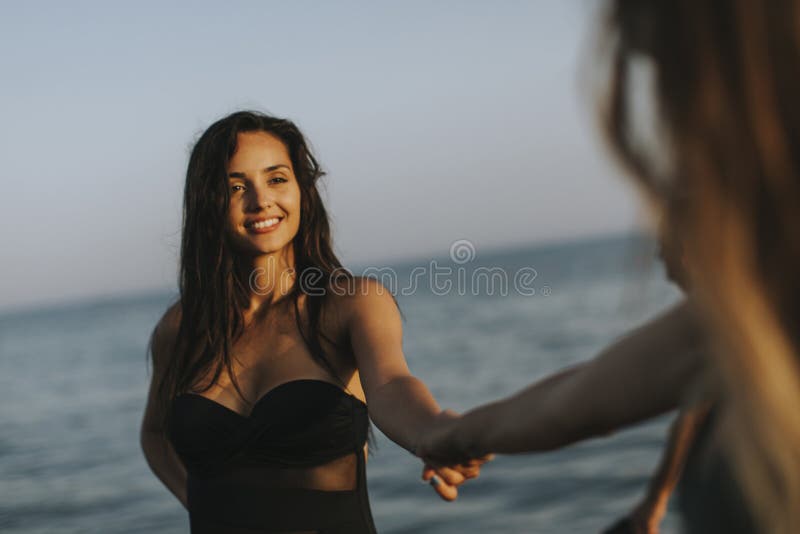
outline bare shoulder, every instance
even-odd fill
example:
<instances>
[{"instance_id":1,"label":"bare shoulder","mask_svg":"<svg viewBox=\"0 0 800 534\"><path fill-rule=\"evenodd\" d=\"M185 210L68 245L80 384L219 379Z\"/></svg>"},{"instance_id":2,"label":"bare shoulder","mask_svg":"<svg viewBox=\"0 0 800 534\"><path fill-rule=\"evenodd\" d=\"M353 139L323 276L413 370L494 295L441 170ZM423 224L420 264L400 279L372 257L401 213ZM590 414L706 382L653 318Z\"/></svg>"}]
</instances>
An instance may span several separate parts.
<instances>
[{"instance_id":1,"label":"bare shoulder","mask_svg":"<svg viewBox=\"0 0 800 534\"><path fill-rule=\"evenodd\" d=\"M352 278L338 280L331 285L330 292L330 305L344 322L348 324L359 317L370 315L384 316L398 313L398 307L393 295L389 289L378 281L372 278L362 277L350 277Z\"/></svg>"},{"instance_id":2,"label":"bare shoulder","mask_svg":"<svg viewBox=\"0 0 800 534\"><path fill-rule=\"evenodd\" d=\"M177 338L181 317L181 309L180 300L169 307L155 326L151 335L150 343L153 360L153 364L156 370L163 369Z\"/></svg>"}]
</instances>

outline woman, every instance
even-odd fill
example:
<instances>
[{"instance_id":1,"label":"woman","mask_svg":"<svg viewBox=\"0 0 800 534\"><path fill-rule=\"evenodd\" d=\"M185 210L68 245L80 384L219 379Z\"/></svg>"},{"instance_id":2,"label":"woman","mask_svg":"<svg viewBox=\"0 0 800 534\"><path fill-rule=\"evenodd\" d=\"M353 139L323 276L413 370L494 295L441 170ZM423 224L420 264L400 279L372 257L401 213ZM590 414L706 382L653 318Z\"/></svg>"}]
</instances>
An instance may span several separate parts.
<instances>
[{"instance_id":1,"label":"woman","mask_svg":"<svg viewBox=\"0 0 800 534\"><path fill-rule=\"evenodd\" d=\"M666 219L668 232L682 240L694 303L683 304L579 368L533 385L514 397L477 409L428 437L418 452L441 465L473 453L546 450L598 435L671 409L697 395L714 400L714 410L687 461L683 476L691 482L683 506L688 532L800 532L800 289L800 209L800 106L800 3L796 0L673 0L612 0L606 44L609 90L603 117L610 142L644 190L648 201ZM656 131L664 142L654 147L640 128L648 123L631 92L643 89L632 85L646 67L652 74Z\"/></svg>"},{"instance_id":2,"label":"woman","mask_svg":"<svg viewBox=\"0 0 800 534\"><path fill-rule=\"evenodd\" d=\"M237 112L215 123L200 137L191 154L186 178L180 278L180 299L157 324L151 340L154 374L142 426L142 447L153 471L189 511L192 532L374 533L366 491L364 466L369 416L387 436L406 449L414 450L419 439L432 425L453 415L442 412L424 384L410 374L402 352L400 315L392 295L376 282L347 275L332 250L327 215L315 183L322 173L299 130L292 122L252 112ZM477 475L483 459L436 471L435 489L447 501L456 498L456 486Z\"/></svg>"}]
</instances>

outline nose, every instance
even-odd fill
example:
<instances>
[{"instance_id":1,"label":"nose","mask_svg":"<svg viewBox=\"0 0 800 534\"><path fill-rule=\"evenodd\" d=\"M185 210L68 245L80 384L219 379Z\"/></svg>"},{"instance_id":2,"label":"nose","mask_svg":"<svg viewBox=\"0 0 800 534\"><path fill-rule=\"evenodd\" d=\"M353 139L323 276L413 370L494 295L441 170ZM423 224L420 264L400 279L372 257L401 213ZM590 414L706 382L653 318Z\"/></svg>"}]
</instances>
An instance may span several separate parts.
<instances>
[{"instance_id":1,"label":"nose","mask_svg":"<svg viewBox=\"0 0 800 534\"><path fill-rule=\"evenodd\" d=\"M275 202L274 196L274 192L267 187L256 187L251 190L250 202L249 202L251 210L255 211L259 211L262 209L267 209L273 206Z\"/></svg>"}]
</instances>

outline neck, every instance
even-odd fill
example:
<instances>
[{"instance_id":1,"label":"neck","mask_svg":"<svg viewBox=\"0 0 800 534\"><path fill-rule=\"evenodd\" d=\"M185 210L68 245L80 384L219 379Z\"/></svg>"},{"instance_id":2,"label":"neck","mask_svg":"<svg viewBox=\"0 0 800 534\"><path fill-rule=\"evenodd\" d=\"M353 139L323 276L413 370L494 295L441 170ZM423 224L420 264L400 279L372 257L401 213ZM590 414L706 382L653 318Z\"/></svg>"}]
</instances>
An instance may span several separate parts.
<instances>
[{"instance_id":1,"label":"neck","mask_svg":"<svg viewBox=\"0 0 800 534\"><path fill-rule=\"evenodd\" d=\"M239 273L250 289L250 303L247 314L254 314L264 306L268 307L277 302L290 293L294 285L296 277L293 246L289 245L282 250L274 253L244 258L239 261Z\"/></svg>"}]
</instances>

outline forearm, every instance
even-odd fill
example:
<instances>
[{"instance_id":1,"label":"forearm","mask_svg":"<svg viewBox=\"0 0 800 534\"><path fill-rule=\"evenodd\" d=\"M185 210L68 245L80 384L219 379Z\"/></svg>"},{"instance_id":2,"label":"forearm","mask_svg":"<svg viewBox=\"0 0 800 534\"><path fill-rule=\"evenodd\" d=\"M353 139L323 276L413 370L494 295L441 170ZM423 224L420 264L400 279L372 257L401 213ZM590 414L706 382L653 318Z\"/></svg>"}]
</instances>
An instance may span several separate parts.
<instances>
[{"instance_id":1,"label":"forearm","mask_svg":"<svg viewBox=\"0 0 800 534\"><path fill-rule=\"evenodd\" d=\"M413 376L408 375L393 379L382 385L368 395L368 402L370 417L385 435L402 447L413 452L419 440L424 434L436 421L440 417L441 409L426 385L420 380Z\"/></svg>"},{"instance_id":2,"label":"forearm","mask_svg":"<svg viewBox=\"0 0 800 534\"><path fill-rule=\"evenodd\" d=\"M479 408L465 414L458 424L462 445L468 456L481 455L494 452L507 454L553 450L582 440L605 435L621 427L659 415L677 406L677 396L674 402L644 397L640 405L628 405L598 399L594 402L581 392L583 377L578 375L587 371L582 369L580 373L569 374L556 381L548 380L534 385L511 397Z\"/></svg>"},{"instance_id":3,"label":"forearm","mask_svg":"<svg viewBox=\"0 0 800 534\"><path fill-rule=\"evenodd\" d=\"M686 391L700 374L703 367L705 339L691 310L683 304L628 335L604 350L597 358L534 384L511 397L468 412L455 426L454 441L470 456L493 452L513 453L551 450L585 439L607 434L614 430L661 414L678 407Z\"/></svg>"},{"instance_id":4,"label":"forearm","mask_svg":"<svg viewBox=\"0 0 800 534\"><path fill-rule=\"evenodd\" d=\"M162 433L142 430L140 438L141 445L146 461L153 472L162 483L171 491L184 507L188 509L187 492L187 473L185 467L169 442Z\"/></svg>"},{"instance_id":5,"label":"forearm","mask_svg":"<svg viewBox=\"0 0 800 534\"><path fill-rule=\"evenodd\" d=\"M510 397L479 407L464 414L457 424L458 441L464 454L469 457L480 456L490 453L503 453L540 452L554 449L608 431L598 424L593 429L590 421L586 421L576 413L569 414L567 409L556 400L565 396L563 391L569 387L567 383L581 367L568 369L535 384Z\"/></svg>"}]
</instances>

